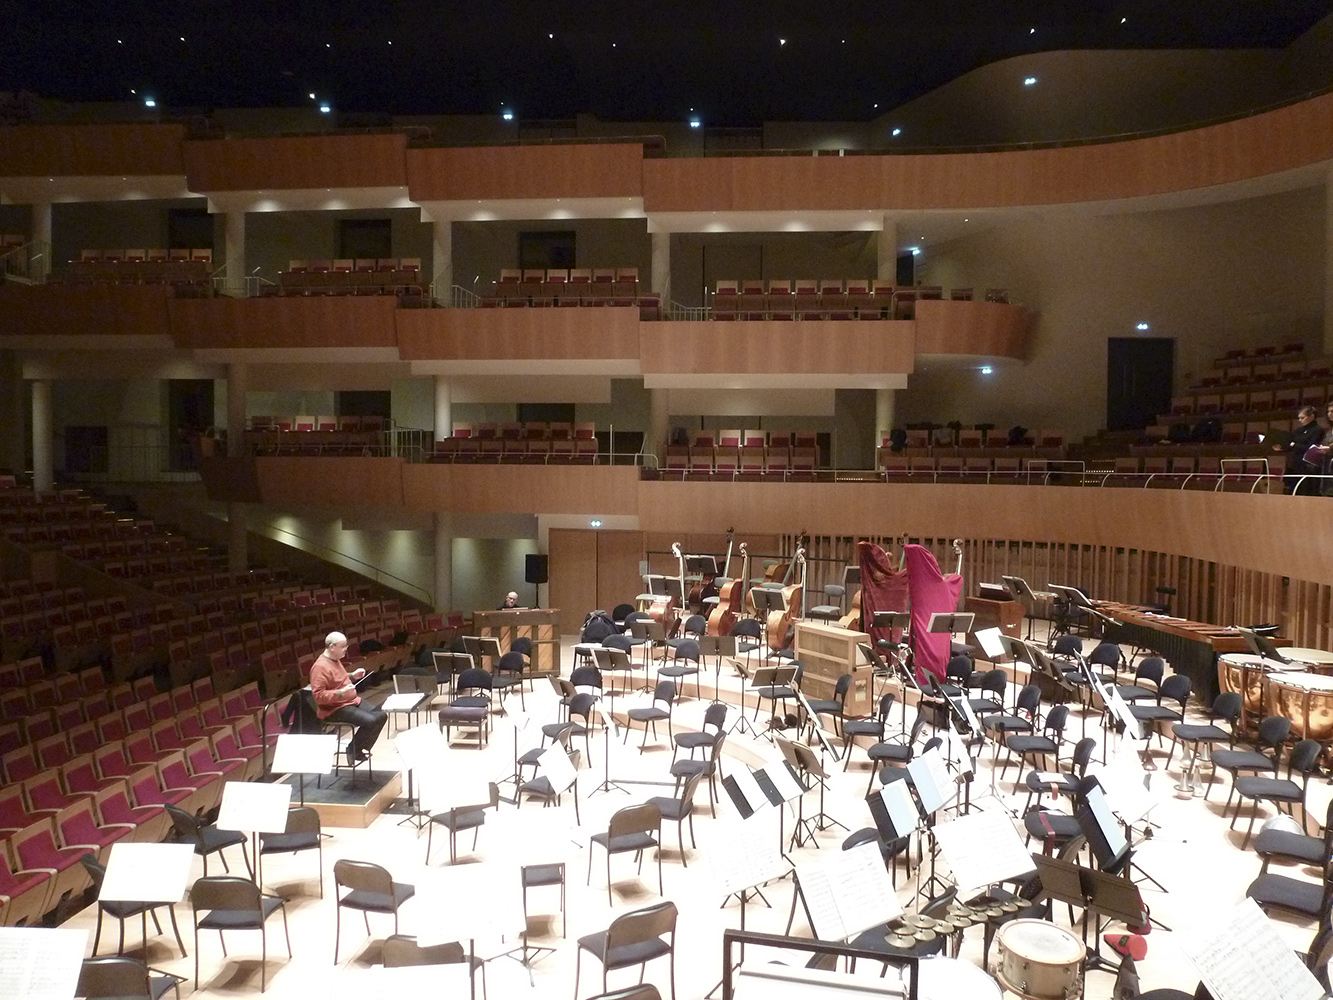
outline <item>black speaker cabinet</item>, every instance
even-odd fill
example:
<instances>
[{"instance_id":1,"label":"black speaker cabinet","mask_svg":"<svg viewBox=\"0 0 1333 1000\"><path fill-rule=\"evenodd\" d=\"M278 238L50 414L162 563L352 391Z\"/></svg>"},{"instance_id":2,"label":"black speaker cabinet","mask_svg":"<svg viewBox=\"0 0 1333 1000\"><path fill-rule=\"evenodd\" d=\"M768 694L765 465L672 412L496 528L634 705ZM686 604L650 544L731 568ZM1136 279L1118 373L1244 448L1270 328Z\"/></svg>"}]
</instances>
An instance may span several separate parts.
<instances>
[{"instance_id":1,"label":"black speaker cabinet","mask_svg":"<svg viewBox=\"0 0 1333 1000\"><path fill-rule=\"evenodd\" d=\"M544 584L548 582L548 556L544 554L526 554L525 559L525 582L531 584Z\"/></svg>"}]
</instances>

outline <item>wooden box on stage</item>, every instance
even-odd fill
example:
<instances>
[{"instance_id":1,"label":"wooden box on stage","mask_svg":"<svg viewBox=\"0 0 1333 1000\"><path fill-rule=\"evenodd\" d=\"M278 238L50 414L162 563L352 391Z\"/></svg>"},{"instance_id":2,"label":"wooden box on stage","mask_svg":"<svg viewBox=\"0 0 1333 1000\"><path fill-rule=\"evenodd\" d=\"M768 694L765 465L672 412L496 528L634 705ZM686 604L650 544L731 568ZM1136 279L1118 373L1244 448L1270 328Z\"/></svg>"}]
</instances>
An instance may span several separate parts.
<instances>
[{"instance_id":1,"label":"wooden box on stage","mask_svg":"<svg viewBox=\"0 0 1333 1000\"><path fill-rule=\"evenodd\" d=\"M558 674L560 665L559 609L526 609L515 610L475 611L473 615L473 635L498 638L501 650L507 651L515 638L526 636L532 640L533 650L531 659L532 671L536 673L553 672Z\"/></svg>"},{"instance_id":2,"label":"wooden box on stage","mask_svg":"<svg viewBox=\"0 0 1333 1000\"><path fill-rule=\"evenodd\" d=\"M999 627L1003 634L1015 638L1021 638L1024 615L1023 605L1016 601L999 601L970 596L964 598L963 611L975 614L974 631L992 627Z\"/></svg>"},{"instance_id":3,"label":"wooden box on stage","mask_svg":"<svg viewBox=\"0 0 1333 1000\"><path fill-rule=\"evenodd\" d=\"M796 625L795 645L797 657L804 666L802 689L808 699L832 699L838 678L845 674L852 674L854 679L846 700L845 713L848 717L872 714L875 709L871 696L872 668L859 653L858 644L869 644L871 640L867 634L837 626L801 620Z\"/></svg>"}]
</instances>

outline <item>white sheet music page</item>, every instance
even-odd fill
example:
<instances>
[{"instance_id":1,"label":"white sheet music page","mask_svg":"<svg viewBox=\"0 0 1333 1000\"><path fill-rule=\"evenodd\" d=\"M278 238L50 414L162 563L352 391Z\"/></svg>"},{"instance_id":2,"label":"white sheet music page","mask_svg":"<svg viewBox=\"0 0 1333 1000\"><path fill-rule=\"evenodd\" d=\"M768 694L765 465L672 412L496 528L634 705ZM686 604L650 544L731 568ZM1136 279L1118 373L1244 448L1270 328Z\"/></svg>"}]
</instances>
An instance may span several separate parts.
<instances>
[{"instance_id":1,"label":"white sheet music page","mask_svg":"<svg viewBox=\"0 0 1333 1000\"><path fill-rule=\"evenodd\" d=\"M1192 961L1214 1000L1321 1000L1324 994L1318 982L1282 940L1254 901L1247 898L1219 921L1206 921L1193 932L1181 935L1181 948Z\"/></svg>"},{"instance_id":2,"label":"white sheet music page","mask_svg":"<svg viewBox=\"0 0 1333 1000\"><path fill-rule=\"evenodd\" d=\"M249 833L284 833L293 790L291 784L231 781L225 785L215 826L221 830Z\"/></svg>"},{"instance_id":3,"label":"white sheet music page","mask_svg":"<svg viewBox=\"0 0 1333 1000\"><path fill-rule=\"evenodd\" d=\"M941 808L955 798L957 793L957 784L950 778L942 756L937 749L932 749L909 762L908 770L922 802L922 807L929 814Z\"/></svg>"},{"instance_id":4,"label":"white sheet music page","mask_svg":"<svg viewBox=\"0 0 1333 1000\"><path fill-rule=\"evenodd\" d=\"M577 778L577 772L566 750L557 743L541 754L538 763L539 772L548 778L556 794L561 794L573 784Z\"/></svg>"},{"instance_id":5,"label":"white sheet music page","mask_svg":"<svg viewBox=\"0 0 1333 1000\"><path fill-rule=\"evenodd\" d=\"M831 856L830 876L845 935L849 937L898 917L903 912L877 844L867 843Z\"/></svg>"},{"instance_id":6,"label":"white sheet music page","mask_svg":"<svg viewBox=\"0 0 1333 1000\"><path fill-rule=\"evenodd\" d=\"M973 813L934 828L943 858L954 876L960 899L966 899L987 886L1031 872L1034 864L1009 815L1000 809Z\"/></svg>"},{"instance_id":7,"label":"white sheet music page","mask_svg":"<svg viewBox=\"0 0 1333 1000\"><path fill-rule=\"evenodd\" d=\"M418 692L404 692L390 695L381 703L380 708L384 711L389 712L410 711L416 708L424 699L424 695Z\"/></svg>"},{"instance_id":8,"label":"white sheet music page","mask_svg":"<svg viewBox=\"0 0 1333 1000\"><path fill-rule=\"evenodd\" d=\"M779 844L767 828L736 819L724 820L724 833L712 841L707 857L713 873L716 887L724 897L762 884L785 875L791 868L791 864L781 853Z\"/></svg>"},{"instance_id":9,"label":"white sheet music page","mask_svg":"<svg viewBox=\"0 0 1333 1000\"><path fill-rule=\"evenodd\" d=\"M393 738L394 745L403 761L405 770L413 770L425 766L443 756L448 750L443 734L435 723L431 722L397 733Z\"/></svg>"},{"instance_id":10,"label":"white sheet music page","mask_svg":"<svg viewBox=\"0 0 1333 1000\"><path fill-rule=\"evenodd\" d=\"M88 931L75 929L14 927L0 929L0 996L8 1000L71 1000L74 996L87 943Z\"/></svg>"},{"instance_id":11,"label":"white sheet music page","mask_svg":"<svg viewBox=\"0 0 1333 1000\"><path fill-rule=\"evenodd\" d=\"M811 925L812 933L816 939L827 941L844 941L848 935L838 907L838 903L827 868L827 863L822 857L796 863L795 867L799 888Z\"/></svg>"},{"instance_id":12,"label":"white sheet music page","mask_svg":"<svg viewBox=\"0 0 1333 1000\"><path fill-rule=\"evenodd\" d=\"M784 761L773 761L761 769L769 778L785 803L803 796L805 790L791 772Z\"/></svg>"},{"instance_id":13,"label":"white sheet music page","mask_svg":"<svg viewBox=\"0 0 1333 1000\"><path fill-rule=\"evenodd\" d=\"M741 766L730 769L729 777L733 779L736 786L741 792L752 811L757 813L763 809L773 807L771 803L758 784L753 774L747 766Z\"/></svg>"},{"instance_id":14,"label":"white sheet music page","mask_svg":"<svg viewBox=\"0 0 1333 1000\"><path fill-rule=\"evenodd\" d=\"M982 734L984 730L973 708L965 690L964 690L957 701L971 731L976 734Z\"/></svg>"},{"instance_id":15,"label":"white sheet music page","mask_svg":"<svg viewBox=\"0 0 1333 1000\"><path fill-rule=\"evenodd\" d=\"M972 762L964 742L950 729L944 729L942 734L949 760L957 766L959 774L971 774L973 770Z\"/></svg>"},{"instance_id":16,"label":"white sheet music page","mask_svg":"<svg viewBox=\"0 0 1333 1000\"><path fill-rule=\"evenodd\" d=\"M883 786L879 793L898 836L907 836L920 824L920 814L905 781L895 781Z\"/></svg>"},{"instance_id":17,"label":"white sheet music page","mask_svg":"<svg viewBox=\"0 0 1333 1000\"><path fill-rule=\"evenodd\" d=\"M120 841L112 846L99 898L103 902L130 901L169 904L179 902L184 898L194 857L194 844L147 843Z\"/></svg>"},{"instance_id":18,"label":"white sheet music page","mask_svg":"<svg viewBox=\"0 0 1333 1000\"><path fill-rule=\"evenodd\" d=\"M294 773L301 774L328 774L333 772L333 756L337 746L337 736L333 734L295 734L286 733L278 735L271 770L276 774Z\"/></svg>"}]
</instances>

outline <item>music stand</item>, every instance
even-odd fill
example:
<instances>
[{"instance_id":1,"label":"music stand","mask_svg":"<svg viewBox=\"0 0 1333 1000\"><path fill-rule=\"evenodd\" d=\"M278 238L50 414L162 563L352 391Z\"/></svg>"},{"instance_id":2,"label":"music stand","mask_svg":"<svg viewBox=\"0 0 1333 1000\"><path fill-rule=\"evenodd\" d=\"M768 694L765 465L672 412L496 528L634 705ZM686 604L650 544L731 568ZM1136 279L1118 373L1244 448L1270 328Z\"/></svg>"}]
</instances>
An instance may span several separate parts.
<instances>
[{"instance_id":1,"label":"music stand","mask_svg":"<svg viewBox=\"0 0 1333 1000\"><path fill-rule=\"evenodd\" d=\"M1251 628L1236 627L1236 631L1243 636L1252 653L1266 659L1270 659L1285 664L1290 664L1295 662L1282 655L1278 647L1273 643L1269 637Z\"/></svg>"},{"instance_id":2,"label":"music stand","mask_svg":"<svg viewBox=\"0 0 1333 1000\"><path fill-rule=\"evenodd\" d=\"M1083 910L1082 935L1086 950L1089 914L1094 913L1135 927L1146 921L1146 911L1137 885L1121 876L1093 870L1063 859L1033 853L1032 859L1036 866L1043 890L1052 900L1079 907ZM1096 944L1084 960L1084 968L1090 970L1103 969L1115 972L1119 966L1100 954L1101 936L1098 932Z\"/></svg>"},{"instance_id":3,"label":"music stand","mask_svg":"<svg viewBox=\"0 0 1333 1000\"><path fill-rule=\"evenodd\" d=\"M793 833L792 846L799 847L808 842L819 846L815 838L815 832L835 826L847 831L846 826L829 815L824 811L826 782L828 775L820 759L813 749L803 744L786 740L779 737L777 741L779 748L788 764L797 772L813 779L819 788L819 806L816 815L807 819L804 815L804 794L798 798L798 815ZM805 791L811 790L812 785L805 785Z\"/></svg>"},{"instance_id":4,"label":"music stand","mask_svg":"<svg viewBox=\"0 0 1333 1000\"><path fill-rule=\"evenodd\" d=\"M931 614L928 621L926 631L933 634L948 633L951 637L951 655L972 652L972 647L965 643L955 643L952 638L953 634L960 633L965 635L973 630L975 619L975 613L936 613Z\"/></svg>"},{"instance_id":5,"label":"music stand","mask_svg":"<svg viewBox=\"0 0 1333 1000\"><path fill-rule=\"evenodd\" d=\"M262 864L259 841L260 833L280 834L285 832L292 788L284 783L233 782L224 785L217 819L214 825L221 830L228 830L250 835L255 863L255 882L262 890Z\"/></svg>"},{"instance_id":6,"label":"music stand","mask_svg":"<svg viewBox=\"0 0 1333 1000\"><path fill-rule=\"evenodd\" d=\"M603 704L600 696L596 696L593 706L597 713L602 723L604 738L604 776L602 781L588 793L589 800L599 792L621 791L628 794L628 790L623 785L609 778L609 765L611 738L613 734L619 737L614 720Z\"/></svg>"},{"instance_id":7,"label":"music stand","mask_svg":"<svg viewBox=\"0 0 1333 1000\"><path fill-rule=\"evenodd\" d=\"M300 805L304 806L304 779L307 774L322 776L332 773L334 769L334 757L337 752L337 736L333 734L297 734L285 733L278 736L274 752L272 771L276 774L299 774Z\"/></svg>"},{"instance_id":8,"label":"music stand","mask_svg":"<svg viewBox=\"0 0 1333 1000\"><path fill-rule=\"evenodd\" d=\"M785 876L791 869L790 863L781 852L780 844L775 851L771 846L767 849L755 843L742 822L737 829L716 840L710 860L715 882L724 893L721 906L724 908L731 897L736 897L740 905L740 931L745 932L747 902L756 895L771 910L771 905L761 891L761 886ZM711 998L724 984L721 980L705 997ZM744 962L744 948L742 944L740 962Z\"/></svg>"},{"instance_id":9,"label":"music stand","mask_svg":"<svg viewBox=\"0 0 1333 1000\"><path fill-rule=\"evenodd\" d=\"M48 928L23 926L0 928L0 965L4 970L7 1000L70 1000L75 996L89 934L87 930L62 927ZM172 977L183 982L183 977Z\"/></svg>"},{"instance_id":10,"label":"music stand","mask_svg":"<svg viewBox=\"0 0 1333 1000\"><path fill-rule=\"evenodd\" d=\"M786 663L785 665L759 667L754 670L751 679L750 690L758 688L790 688L795 691L793 684L798 667ZM771 737L771 729L762 734ZM743 717L743 710L739 714Z\"/></svg>"},{"instance_id":11,"label":"music stand","mask_svg":"<svg viewBox=\"0 0 1333 1000\"><path fill-rule=\"evenodd\" d=\"M194 845L175 843L146 843L121 841L112 845L98 898L102 902L136 902L167 906L174 933L183 958L186 952L175 916L174 904L183 900L187 890L194 854ZM146 942L146 911L142 916Z\"/></svg>"}]
</instances>

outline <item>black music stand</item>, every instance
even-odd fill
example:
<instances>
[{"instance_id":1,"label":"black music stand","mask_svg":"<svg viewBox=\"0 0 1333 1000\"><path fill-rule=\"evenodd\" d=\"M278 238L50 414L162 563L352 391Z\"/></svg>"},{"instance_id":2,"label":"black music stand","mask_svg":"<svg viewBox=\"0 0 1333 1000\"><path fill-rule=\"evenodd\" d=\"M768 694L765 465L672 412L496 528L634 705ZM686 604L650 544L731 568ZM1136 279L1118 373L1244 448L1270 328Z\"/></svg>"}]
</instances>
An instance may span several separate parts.
<instances>
[{"instance_id":1,"label":"black music stand","mask_svg":"<svg viewBox=\"0 0 1333 1000\"><path fill-rule=\"evenodd\" d=\"M1045 895L1052 900L1080 907L1083 912L1081 923L1083 940L1087 954L1083 964L1086 970L1118 971L1118 964L1104 957L1100 952L1101 940L1099 932L1093 949L1088 949L1087 938L1090 912L1134 926L1145 921L1146 911L1137 885L1121 876L1096 871L1066 860L1033 853L1033 858Z\"/></svg>"},{"instance_id":2,"label":"black music stand","mask_svg":"<svg viewBox=\"0 0 1333 1000\"><path fill-rule=\"evenodd\" d=\"M1252 653L1261 657L1285 664L1292 664L1292 660L1282 655L1278 647L1273 643L1269 637L1252 628L1236 627L1236 631L1243 636Z\"/></svg>"},{"instance_id":3,"label":"black music stand","mask_svg":"<svg viewBox=\"0 0 1333 1000\"><path fill-rule=\"evenodd\" d=\"M972 632L975 622L975 613L958 613L932 613L928 621L926 632L935 634L947 633L951 636L951 655L957 655L963 653L970 654L974 648L964 642L960 643L954 642L952 636L957 633L965 634Z\"/></svg>"},{"instance_id":4,"label":"black music stand","mask_svg":"<svg viewBox=\"0 0 1333 1000\"><path fill-rule=\"evenodd\" d=\"M775 642L780 642L782 637L769 636L767 632L767 619L771 614L786 612L786 603L782 590L766 587L756 587L750 590L758 618L765 623L763 642L763 657L766 661L772 657L772 652L775 648Z\"/></svg>"},{"instance_id":5,"label":"black music stand","mask_svg":"<svg viewBox=\"0 0 1333 1000\"><path fill-rule=\"evenodd\" d=\"M794 682L797 669L796 665L786 664L787 665L758 667L753 671L750 688L775 688L788 687L795 691ZM756 732L751 724L751 731L758 735L771 737L772 729L768 729L761 733ZM743 689L741 710L739 714L742 718L744 714L744 691ZM732 727L727 731L732 732L740 725L734 722Z\"/></svg>"},{"instance_id":6,"label":"black music stand","mask_svg":"<svg viewBox=\"0 0 1333 1000\"><path fill-rule=\"evenodd\" d=\"M824 809L827 772L813 749L803 744L782 740L777 744L788 764L797 774L813 781L819 787L819 810L813 817L805 818L804 813L804 795L798 799L798 816L793 832L792 847L799 847L806 843L812 843L819 847L814 833L835 826L847 831L846 826L827 814ZM803 781L803 786L807 791L814 786Z\"/></svg>"},{"instance_id":7,"label":"black music stand","mask_svg":"<svg viewBox=\"0 0 1333 1000\"><path fill-rule=\"evenodd\" d=\"M903 644L896 644L891 660L887 663L873 644L858 643L858 648L872 666L872 701L877 707L880 693L873 690L873 678L879 676L889 679L896 679L901 687L903 696L899 699L902 707L902 720L901 733L907 733L907 701L906 694L909 689L917 691L919 702L922 692L906 662L906 658L902 652L908 648Z\"/></svg>"}]
</instances>

